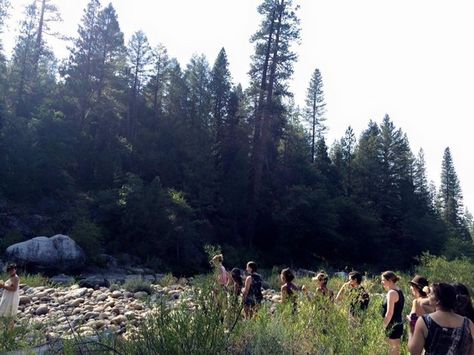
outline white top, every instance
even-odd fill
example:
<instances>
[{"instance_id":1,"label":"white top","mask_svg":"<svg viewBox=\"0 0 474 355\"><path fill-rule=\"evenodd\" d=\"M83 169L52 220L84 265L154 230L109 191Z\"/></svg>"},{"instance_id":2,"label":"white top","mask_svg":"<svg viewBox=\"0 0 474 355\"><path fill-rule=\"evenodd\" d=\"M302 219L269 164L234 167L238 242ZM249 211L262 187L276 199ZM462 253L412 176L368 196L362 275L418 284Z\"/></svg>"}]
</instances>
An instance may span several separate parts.
<instances>
[{"instance_id":1,"label":"white top","mask_svg":"<svg viewBox=\"0 0 474 355\"><path fill-rule=\"evenodd\" d=\"M3 293L0 302L0 316L7 317L13 317L17 314L19 303L19 291L18 287L16 291L10 291L3 288ZM5 283L6 286L11 286L12 282L9 278Z\"/></svg>"}]
</instances>

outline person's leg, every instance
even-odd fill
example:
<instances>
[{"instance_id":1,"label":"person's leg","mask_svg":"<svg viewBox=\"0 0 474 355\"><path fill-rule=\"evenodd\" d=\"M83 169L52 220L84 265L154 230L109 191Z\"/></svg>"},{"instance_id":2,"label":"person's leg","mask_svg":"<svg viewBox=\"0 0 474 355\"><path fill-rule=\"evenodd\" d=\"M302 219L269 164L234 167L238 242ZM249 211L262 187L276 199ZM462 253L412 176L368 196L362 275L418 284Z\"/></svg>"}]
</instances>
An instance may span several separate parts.
<instances>
[{"instance_id":1,"label":"person's leg","mask_svg":"<svg viewBox=\"0 0 474 355\"><path fill-rule=\"evenodd\" d=\"M390 355L400 355L401 343L401 339L390 339L389 337L388 341L390 349Z\"/></svg>"}]
</instances>

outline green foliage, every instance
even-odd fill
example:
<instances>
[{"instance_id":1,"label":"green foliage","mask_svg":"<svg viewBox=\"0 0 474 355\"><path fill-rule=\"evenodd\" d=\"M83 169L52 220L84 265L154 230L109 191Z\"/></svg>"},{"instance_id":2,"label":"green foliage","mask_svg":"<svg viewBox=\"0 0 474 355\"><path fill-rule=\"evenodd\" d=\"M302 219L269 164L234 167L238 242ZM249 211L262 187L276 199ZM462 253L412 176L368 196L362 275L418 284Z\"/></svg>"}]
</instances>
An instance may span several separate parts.
<instances>
[{"instance_id":1,"label":"green foliage","mask_svg":"<svg viewBox=\"0 0 474 355\"><path fill-rule=\"evenodd\" d=\"M123 286L125 290L126 290L133 293L141 291L151 294L153 293L153 290L151 286L150 282L147 281L142 279L132 279L134 280L129 280L125 282Z\"/></svg>"},{"instance_id":2,"label":"green foliage","mask_svg":"<svg viewBox=\"0 0 474 355\"><path fill-rule=\"evenodd\" d=\"M50 282L48 278L40 274L30 274L26 273L26 274L19 273L20 281L21 284L24 284L30 287L37 287L44 286L53 287L54 285ZM5 273L1 273L3 274L0 274L0 280L6 280L10 278L9 274Z\"/></svg>"},{"instance_id":3,"label":"green foliage","mask_svg":"<svg viewBox=\"0 0 474 355\"><path fill-rule=\"evenodd\" d=\"M30 324L26 321L21 321L9 319L10 318L0 317L0 352L5 353L9 351L14 351L20 349L29 349L37 345L41 344L42 338L44 335L41 322L33 325Z\"/></svg>"},{"instance_id":4,"label":"green foliage","mask_svg":"<svg viewBox=\"0 0 474 355\"><path fill-rule=\"evenodd\" d=\"M178 279L171 274L172 273L167 273L159 280L159 284L164 287L172 285L177 283Z\"/></svg>"},{"instance_id":5,"label":"green foliage","mask_svg":"<svg viewBox=\"0 0 474 355\"><path fill-rule=\"evenodd\" d=\"M71 238L83 248L86 254L89 258L93 260L98 257L101 250L101 244L103 240L103 233L100 227L90 220L86 218L84 218L77 221L74 225L70 233Z\"/></svg>"},{"instance_id":6,"label":"green foliage","mask_svg":"<svg viewBox=\"0 0 474 355\"><path fill-rule=\"evenodd\" d=\"M5 251L6 248L13 244L24 241L26 239L19 231L15 230L9 230L0 240L0 250Z\"/></svg>"},{"instance_id":7,"label":"green foliage","mask_svg":"<svg viewBox=\"0 0 474 355\"><path fill-rule=\"evenodd\" d=\"M123 344L119 351L128 354L200 354L224 354L227 350L226 343L227 337L221 321L222 311L214 298L210 297L210 289L205 286L200 294L195 295L195 307L191 311L185 303L174 307L168 307L164 299L160 300L153 312L153 316L148 317L132 340Z\"/></svg>"},{"instance_id":8,"label":"green foliage","mask_svg":"<svg viewBox=\"0 0 474 355\"><path fill-rule=\"evenodd\" d=\"M458 258L450 260L443 256L439 257L427 254L423 254L420 259L420 265L416 268L417 273L426 277L431 282L460 282L470 287L474 287L474 263L472 263L472 259L465 258Z\"/></svg>"},{"instance_id":9,"label":"green foliage","mask_svg":"<svg viewBox=\"0 0 474 355\"><path fill-rule=\"evenodd\" d=\"M301 28L296 1L262 0L258 7L261 23L250 41L255 45L250 68L250 87L245 91L232 81L227 54L221 49L211 68L207 57L195 54L187 64L170 58L162 44L152 49L144 32L135 32L126 49L116 10L111 4L104 6L97 0L89 0L70 50L69 60L58 67L43 35L56 10L51 2L41 28L39 7L34 4L27 7L10 60L0 52L0 195L7 200L8 210L21 220L34 213L45 217L46 223L33 228L32 234L70 233L95 263L101 264L97 254L102 248L108 253L128 253L157 270L173 271L177 275L189 275L207 270L209 266L203 245L222 245L227 267L242 265L250 258L256 258L261 267L284 263L309 268L324 262L337 267L367 265L374 267L409 268L420 253L472 256L468 218L463 216L461 190L449 149L445 153L439 204L434 202L434 189L428 187L423 154L414 159L406 134L387 116L379 123L371 121L358 140L351 127L329 152L323 136L324 105L321 73L316 69L310 79L306 112L300 111L292 99L288 84L297 58L293 47L298 43ZM18 239L7 215L0 227L7 232L0 244L0 248ZM0 26L4 20L8 1L0 0ZM309 130L301 122L306 115L312 125ZM374 252L383 248L391 250L390 254Z\"/></svg>"}]
</instances>

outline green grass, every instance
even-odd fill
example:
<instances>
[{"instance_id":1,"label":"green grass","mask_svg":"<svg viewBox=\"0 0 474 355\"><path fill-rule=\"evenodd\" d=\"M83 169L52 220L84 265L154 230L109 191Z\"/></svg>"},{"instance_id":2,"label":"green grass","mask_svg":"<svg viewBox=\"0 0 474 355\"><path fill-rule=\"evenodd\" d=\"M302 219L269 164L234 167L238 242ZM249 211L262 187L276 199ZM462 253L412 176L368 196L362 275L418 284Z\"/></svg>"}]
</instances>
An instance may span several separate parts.
<instances>
[{"instance_id":1,"label":"green grass","mask_svg":"<svg viewBox=\"0 0 474 355\"><path fill-rule=\"evenodd\" d=\"M45 286L52 287L53 285L49 280L48 278L40 274L19 274L20 282L22 284L24 284L30 287L34 287ZM1 273L0 276L0 280L4 280L5 281L9 279L9 274L5 273Z\"/></svg>"},{"instance_id":2,"label":"green grass","mask_svg":"<svg viewBox=\"0 0 474 355\"><path fill-rule=\"evenodd\" d=\"M184 293L178 302L170 303L167 297L160 298L155 304L149 306L154 308L152 314L143 322L135 333L128 331L123 338L102 338L88 343L87 350L96 350L102 354L164 354L191 355L212 354L263 355L296 354L342 354L383 355L388 353L381 311L381 305L386 294L380 283L380 276L375 276L364 281L363 285L371 295L370 306L361 318L350 319L348 312L349 306L345 300L335 305L326 298L318 297L309 299L303 293L298 296L297 314L293 314L292 306L278 305L265 302L254 318L245 320L241 315L241 305L230 302L224 293L215 289L213 275L195 277L191 291ZM432 281L463 282L469 286L473 286L474 268L470 261L463 259L451 261L424 255L421 265L415 270ZM24 341L27 328L20 328L14 341L11 335L3 335L0 331L0 344L12 344L17 348L27 345ZM409 289L408 281L414 276L400 273L401 279L399 283L406 297L404 315L409 314L412 298ZM84 339L70 339L63 350L63 354L77 354L79 349L84 349ZM328 287L336 293L346 280L331 277ZM274 289L279 289L278 271L276 269L266 275ZM305 285L313 292L316 285L309 277L296 280L297 285ZM402 354L407 354L407 334L402 339ZM190 298L191 303L180 301ZM164 284L171 282L171 275Z\"/></svg>"}]
</instances>

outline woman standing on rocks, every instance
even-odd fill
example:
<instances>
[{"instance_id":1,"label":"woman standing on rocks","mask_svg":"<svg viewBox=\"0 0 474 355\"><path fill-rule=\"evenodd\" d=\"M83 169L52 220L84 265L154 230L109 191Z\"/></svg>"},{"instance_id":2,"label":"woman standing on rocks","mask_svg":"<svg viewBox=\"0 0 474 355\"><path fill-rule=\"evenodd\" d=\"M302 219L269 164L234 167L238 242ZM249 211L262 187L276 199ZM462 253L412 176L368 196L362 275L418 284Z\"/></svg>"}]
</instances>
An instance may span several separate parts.
<instances>
[{"instance_id":1,"label":"woman standing on rocks","mask_svg":"<svg viewBox=\"0 0 474 355\"><path fill-rule=\"evenodd\" d=\"M3 288L3 292L2 297L0 303L0 316L5 317L11 319L8 327L13 328L14 322L14 318L17 314L19 303L19 278L17 274L17 268L15 264L8 265L6 270L10 276L8 280L4 283L0 281L0 288Z\"/></svg>"}]
</instances>

